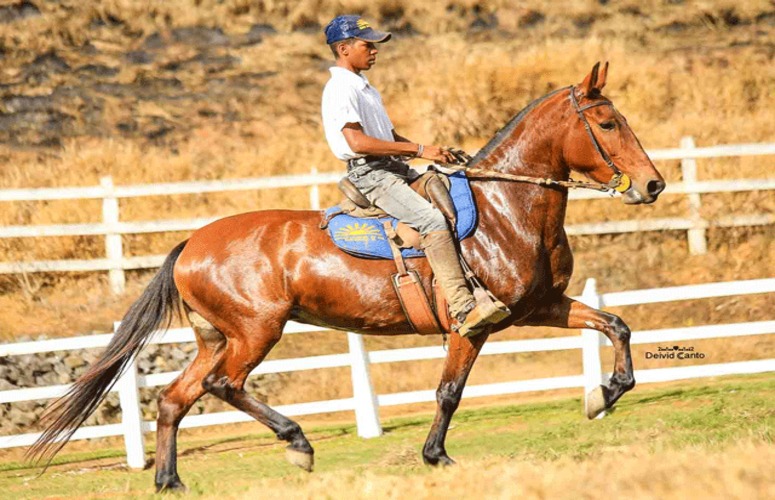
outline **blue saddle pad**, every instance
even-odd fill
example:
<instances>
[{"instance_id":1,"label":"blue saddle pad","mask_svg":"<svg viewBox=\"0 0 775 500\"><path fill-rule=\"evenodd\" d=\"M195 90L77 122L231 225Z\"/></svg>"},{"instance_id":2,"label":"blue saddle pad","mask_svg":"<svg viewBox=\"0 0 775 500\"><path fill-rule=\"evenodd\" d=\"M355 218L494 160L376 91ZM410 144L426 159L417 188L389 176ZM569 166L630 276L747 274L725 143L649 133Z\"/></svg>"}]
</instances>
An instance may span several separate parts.
<instances>
[{"instance_id":1,"label":"blue saddle pad","mask_svg":"<svg viewBox=\"0 0 775 500\"><path fill-rule=\"evenodd\" d=\"M344 214L340 214L331 219L328 225L329 233L334 243L345 252L361 257L377 259L394 259L383 225L383 221L390 220L394 229L398 222L394 217L387 217L378 219L370 218L359 218ZM475 228L477 215L476 209L468 180L463 172L457 172L448 176L450 180L450 193L457 212L457 231L459 238L463 239L471 234ZM424 256L424 252L410 248L401 250L403 257L408 258ZM339 206L334 206L326 210L326 216L338 210Z\"/></svg>"}]
</instances>

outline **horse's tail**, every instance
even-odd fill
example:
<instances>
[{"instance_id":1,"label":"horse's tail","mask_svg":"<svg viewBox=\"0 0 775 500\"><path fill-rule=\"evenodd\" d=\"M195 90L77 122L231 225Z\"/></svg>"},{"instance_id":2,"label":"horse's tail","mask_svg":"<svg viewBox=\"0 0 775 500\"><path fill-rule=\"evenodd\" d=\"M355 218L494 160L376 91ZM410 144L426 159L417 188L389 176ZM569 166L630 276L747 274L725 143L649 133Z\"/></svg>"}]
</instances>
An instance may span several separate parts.
<instances>
[{"instance_id":1,"label":"horse's tail","mask_svg":"<svg viewBox=\"0 0 775 500\"><path fill-rule=\"evenodd\" d=\"M106 349L95 363L75 381L66 394L56 401L46 412L41 420L48 427L27 452L27 458L38 461L46 459L46 468L55 456L104 399L127 366L148 342L155 331L168 329L176 312L180 316L180 305L179 294L174 282L173 269L187 241L184 241L174 248L141 296L129 309Z\"/></svg>"}]
</instances>

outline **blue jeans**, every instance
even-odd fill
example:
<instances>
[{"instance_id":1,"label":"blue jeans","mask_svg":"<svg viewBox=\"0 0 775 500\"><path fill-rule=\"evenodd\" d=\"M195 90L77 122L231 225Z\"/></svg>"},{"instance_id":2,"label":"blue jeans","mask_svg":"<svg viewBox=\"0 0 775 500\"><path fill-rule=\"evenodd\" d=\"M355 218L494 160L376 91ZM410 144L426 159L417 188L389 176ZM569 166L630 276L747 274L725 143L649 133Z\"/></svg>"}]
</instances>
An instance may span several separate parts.
<instances>
[{"instance_id":1,"label":"blue jeans","mask_svg":"<svg viewBox=\"0 0 775 500\"><path fill-rule=\"evenodd\" d=\"M440 211L411 188L408 183L419 177L418 173L412 169L405 163L393 160L389 160L381 163L375 163L352 167L348 172L348 177L353 183L370 202L392 216L418 230L422 236L435 231L444 231L448 230L446 219Z\"/></svg>"}]
</instances>

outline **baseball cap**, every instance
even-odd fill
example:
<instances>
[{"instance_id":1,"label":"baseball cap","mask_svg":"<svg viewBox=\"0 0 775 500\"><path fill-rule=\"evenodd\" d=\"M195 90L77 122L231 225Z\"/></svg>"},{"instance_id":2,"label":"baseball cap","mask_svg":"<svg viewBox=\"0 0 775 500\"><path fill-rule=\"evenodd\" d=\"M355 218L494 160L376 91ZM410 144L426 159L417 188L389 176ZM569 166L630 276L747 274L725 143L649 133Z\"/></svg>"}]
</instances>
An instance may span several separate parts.
<instances>
[{"instance_id":1,"label":"baseball cap","mask_svg":"<svg viewBox=\"0 0 775 500\"><path fill-rule=\"evenodd\" d=\"M325 28L326 39L326 43L330 45L335 42L350 38L354 38L379 43L388 41L392 35L391 33L374 30L370 24L357 15L340 15L333 19Z\"/></svg>"}]
</instances>

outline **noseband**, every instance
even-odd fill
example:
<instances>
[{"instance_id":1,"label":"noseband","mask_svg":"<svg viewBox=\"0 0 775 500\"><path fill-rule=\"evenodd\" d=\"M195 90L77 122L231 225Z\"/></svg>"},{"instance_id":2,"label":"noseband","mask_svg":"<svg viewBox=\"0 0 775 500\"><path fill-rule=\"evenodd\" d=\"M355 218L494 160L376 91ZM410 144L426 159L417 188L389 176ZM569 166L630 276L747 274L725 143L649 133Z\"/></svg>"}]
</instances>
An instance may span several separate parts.
<instances>
[{"instance_id":1,"label":"noseband","mask_svg":"<svg viewBox=\"0 0 775 500\"><path fill-rule=\"evenodd\" d=\"M603 148L594 134L588 121L583 112L588 109L599 106L609 105L613 107L613 103L607 99L591 103L584 106L580 107L575 95L576 86L570 86L570 98L574 109L583 123L585 129L598 153L613 172L613 177L607 186L614 190L623 193L629 189L631 185L631 179L617 167Z\"/></svg>"}]
</instances>

